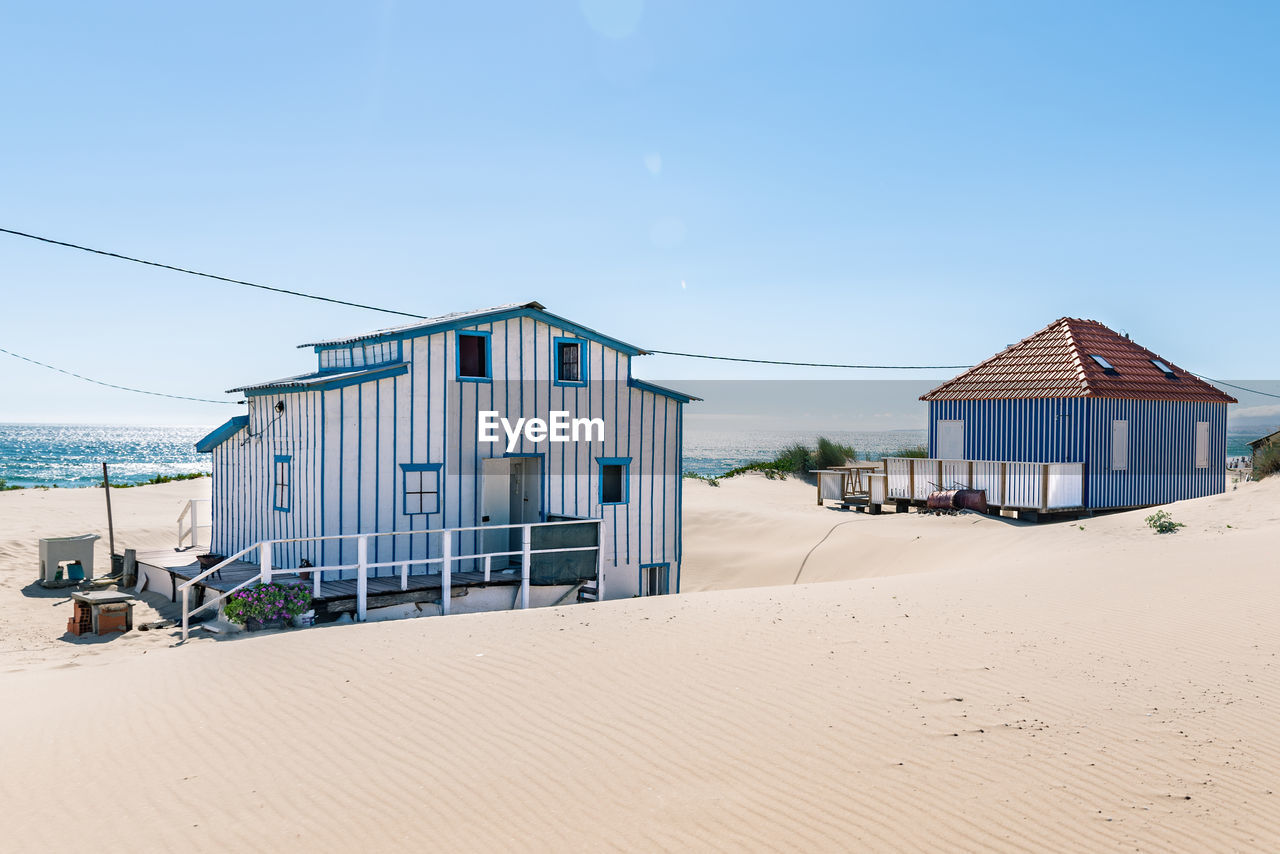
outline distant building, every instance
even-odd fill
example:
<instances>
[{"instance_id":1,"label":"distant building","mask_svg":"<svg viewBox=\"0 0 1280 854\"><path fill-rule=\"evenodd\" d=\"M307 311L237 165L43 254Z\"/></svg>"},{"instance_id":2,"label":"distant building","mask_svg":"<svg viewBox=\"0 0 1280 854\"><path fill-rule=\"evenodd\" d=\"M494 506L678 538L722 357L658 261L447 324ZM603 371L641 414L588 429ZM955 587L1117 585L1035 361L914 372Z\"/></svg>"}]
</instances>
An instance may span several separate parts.
<instances>
[{"instance_id":1,"label":"distant building","mask_svg":"<svg viewBox=\"0 0 1280 854\"><path fill-rule=\"evenodd\" d=\"M983 472L1005 505L1045 509L1142 507L1225 491L1227 405L1236 399L1096 321L1064 317L923 395L929 406L928 446L930 458L946 461L1006 461L1006 485L997 489L992 465L979 463L973 486ZM1054 468L1045 464L1036 474L1034 499L1020 505L1002 496L1015 492L1010 473L1024 471L1014 463L1071 464ZM947 467L939 463L938 472L975 470L973 465Z\"/></svg>"},{"instance_id":2,"label":"distant building","mask_svg":"<svg viewBox=\"0 0 1280 854\"><path fill-rule=\"evenodd\" d=\"M1261 452L1272 446L1280 446L1280 429L1270 434L1250 442L1248 444L1252 451L1252 459L1251 463L1254 468L1257 468L1258 459Z\"/></svg>"}]
</instances>

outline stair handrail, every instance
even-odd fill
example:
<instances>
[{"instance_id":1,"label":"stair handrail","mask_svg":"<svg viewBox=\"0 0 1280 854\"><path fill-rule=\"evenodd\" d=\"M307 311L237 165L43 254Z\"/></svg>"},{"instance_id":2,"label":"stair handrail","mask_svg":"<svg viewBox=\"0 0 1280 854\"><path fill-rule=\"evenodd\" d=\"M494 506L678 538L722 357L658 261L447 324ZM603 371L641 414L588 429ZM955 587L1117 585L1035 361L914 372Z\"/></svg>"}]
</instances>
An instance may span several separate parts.
<instances>
[{"instance_id":1,"label":"stair handrail","mask_svg":"<svg viewBox=\"0 0 1280 854\"><path fill-rule=\"evenodd\" d=\"M412 564L440 563L445 582L442 612L448 614L448 586L453 562L484 557L487 569L491 557L521 555L522 579L519 598L523 608L528 608L531 561L531 555L586 551L595 551L597 595L603 597L603 518L582 518L554 522L520 523L444 528L405 532L379 532L359 534L336 534L266 540L252 544L178 585L182 595L182 643L189 638L189 617L219 603L256 581L270 582L273 578L272 549L277 544L352 539L357 541L358 559L356 565L318 566L282 571L285 575L301 571L313 573L317 589L321 572L354 569L358 570L357 588L358 612L363 620L368 570ZM368 561L368 540L382 536L399 536L434 533L444 534L441 557L414 560ZM259 552L258 570L236 586L191 610L188 600L192 587L255 550ZM454 554L451 535L465 532L517 528L522 530L522 544L519 550L485 553L477 555ZM596 525L597 541L595 545L532 549L532 529L568 525Z\"/></svg>"}]
</instances>

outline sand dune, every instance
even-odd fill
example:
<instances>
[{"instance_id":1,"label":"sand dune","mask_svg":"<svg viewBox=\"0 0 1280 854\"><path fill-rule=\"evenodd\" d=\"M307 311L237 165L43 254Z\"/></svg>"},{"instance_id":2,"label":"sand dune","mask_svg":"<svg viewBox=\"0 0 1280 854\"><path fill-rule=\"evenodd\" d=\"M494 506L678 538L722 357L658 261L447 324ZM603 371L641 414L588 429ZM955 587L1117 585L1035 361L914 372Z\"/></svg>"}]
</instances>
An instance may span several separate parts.
<instances>
[{"instance_id":1,"label":"sand dune","mask_svg":"<svg viewBox=\"0 0 1280 854\"><path fill-rule=\"evenodd\" d=\"M1135 512L1038 528L978 517L856 516L813 506L810 488L750 478L688 488L685 588L707 592L582 606L325 628L170 648L117 646L97 656L49 656L0 674L7 702L0 705L6 846L18 850L149 850L308 846L317 850L630 848L996 850L1273 850L1280 846L1280 731L1273 719L1280 692L1280 577L1274 547L1280 524L1280 482L1258 484L1170 508L1187 529L1157 538ZM789 586L809 549L802 581L847 580Z\"/></svg>"}]
</instances>

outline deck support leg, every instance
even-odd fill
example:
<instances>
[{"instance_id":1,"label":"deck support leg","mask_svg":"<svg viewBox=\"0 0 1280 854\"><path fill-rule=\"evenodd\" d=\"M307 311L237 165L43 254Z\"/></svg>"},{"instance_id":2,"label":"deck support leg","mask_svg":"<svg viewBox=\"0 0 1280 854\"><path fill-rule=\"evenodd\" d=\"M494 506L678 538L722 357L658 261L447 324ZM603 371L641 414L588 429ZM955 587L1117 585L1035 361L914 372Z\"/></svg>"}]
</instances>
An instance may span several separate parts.
<instances>
[{"instance_id":1,"label":"deck support leg","mask_svg":"<svg viewBox=\"0 0 1280 854\"><path fill-rule=\"evenodd\" d=\"M597 531L596 558L596 568L597 572L596 585L596 597L597 601L604 601L603 557L603 519L596 522ZM679 593L678 588L675 592Z\"/></svg>"},{"instance_id":2,"label":"deck support leg","mask_svg":"<svg viewBox=\"0 0 1280 854\"><path fill-rule=\"evenodd\" d=\"M520 596L521 608L526 610L529 606L531 547L531 527L528 523L522 526L522 562Z\"/></svg>"},{"instance_id":3,"label":"deck support leg","mask_svg":"<svg viewBox=\"0 0 1280 854\"><path fill-rule=\"evenodd\" d=\"M409 566L408 563L402 563L400 567L400 583L402 591L407 591L408 583Z\"/></svg>"},{"instance_id":4,"label":"deck support leg","mask_svg":"<svg viewBox=\"0 0 1280 854\"><path fill-rule=\"evenodd\" d=\"M182 641L184 642L188 639L189 627L189 588L182 588Z\"/></svg>"},{"instance_id":5,"label":"deck support leg","mask_svg":"<svg viewBox=\"0 0 1280 854\"><path fill-rule=\"evenodd\" d=\"M491 563L492 555L486 554L484 558L484 580L487 584L491 579Z\"/></svg>"},{"instance_id":6,"label":"deck support leg","mask_svg":"<svg viewBox=\"0 0 1280 854\"><path fill-rule=\"evenodd\" d=\"M356 619L361 622L365 621L367 613L368 553L368 537L363 535L357 539L357 574Z\"/></svg>"},{"instance_id":7,"label":"deck support leg","mask_svg":"<svg viewBox=\"0 0 1280 854\"><path fill-rule=\"evenodd\" d=\"M447 530L443 535L442 540L441 589L441 615L448 615L450 611L452 560L452 536Z\"/></svg>"}]
</instances>

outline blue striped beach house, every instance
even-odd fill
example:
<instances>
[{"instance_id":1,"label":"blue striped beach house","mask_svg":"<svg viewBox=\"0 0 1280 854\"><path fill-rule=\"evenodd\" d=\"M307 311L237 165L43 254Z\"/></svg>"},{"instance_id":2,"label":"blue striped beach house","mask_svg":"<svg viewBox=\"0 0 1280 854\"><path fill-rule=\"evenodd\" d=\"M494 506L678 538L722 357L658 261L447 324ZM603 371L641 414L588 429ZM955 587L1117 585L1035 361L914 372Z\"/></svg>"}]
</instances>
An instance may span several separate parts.
<instances>
[{"instance_id":1,"label":"blue striped beach house","mask_svg":"<svg viewBox=\"0 0 1280 854\"><path fill-rule=\"evenodd\" d=\"M870 501L876 511L881 503L907 504L922 501L934 490L962 487L986 490L988 504L1036 519L1040 513L1138 507L1221 493L1226 489L1226 409L1235 399L1160 356L1093 320L1061 318L922 396L928 404L928 459L887 458L882 481L873 478Z\"/></svg>"},{"instance_id":2,"label":"blue striped beach house","mask_svg":"<svg viewBox=\"0 0 1280 854\"><path fill-rule=\"evenodd\" d=\"M335 599L334 613L350 609L358 619L377 606L477 610L678 592L680 583L682 406L695 398L633 377L632 360L646 351L548 312L537 301L435 317L395 328L302 345L315 351L316 369L298 376L240 387L248 410L210 433L196 447L212 456L212 553L244 563L255 580L299 577L314 585L319 599Z\"/></svg>"}]
</instances>

